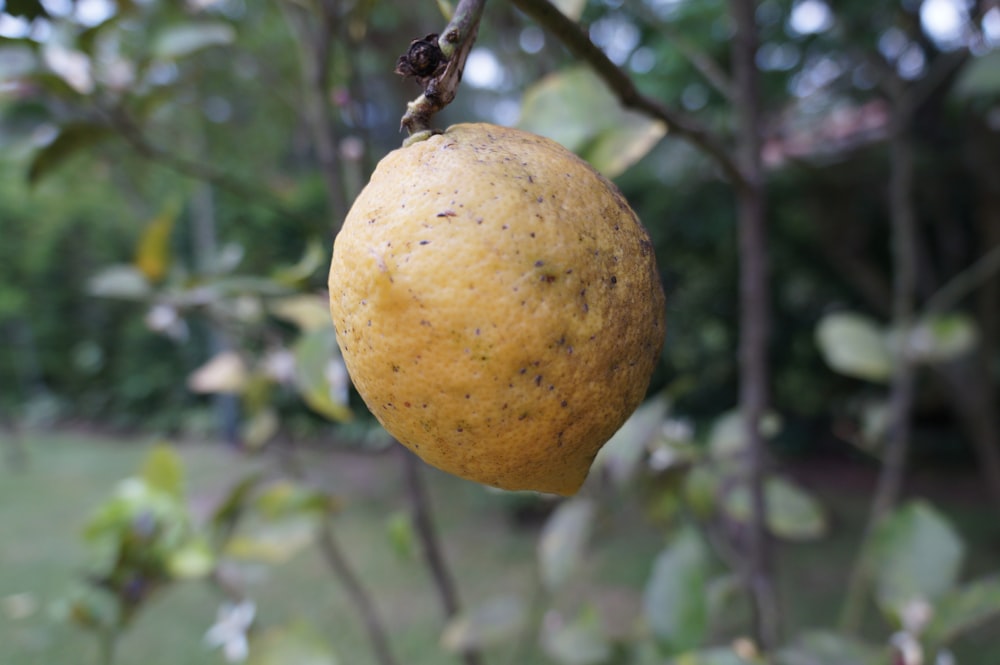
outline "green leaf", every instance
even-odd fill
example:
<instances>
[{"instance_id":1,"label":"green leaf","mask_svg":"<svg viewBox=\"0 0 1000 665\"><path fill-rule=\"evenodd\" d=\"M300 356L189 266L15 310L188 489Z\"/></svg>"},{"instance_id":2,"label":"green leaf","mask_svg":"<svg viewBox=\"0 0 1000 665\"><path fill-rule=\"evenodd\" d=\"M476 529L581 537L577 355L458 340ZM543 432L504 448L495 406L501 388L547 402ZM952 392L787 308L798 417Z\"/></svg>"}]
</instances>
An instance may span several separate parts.
<instances>
[{"instance_id":1,"label":"green leaf","mask_svg":"<svg viewBox=\"0 0 1000 665\"><path fill-rule=\"evenodd\" d=\"M563 624L561 620L556 622L550 620L544 621L541 643L546 654L560 665L596 665L607 662L612 654L611 646L603 634L597 612L591 607L586 607L570 624Z\"/></svg>"},{"instance_id":2,"label":"green leaf","mask_svg":"<svg viewBox=\"0 0 1000 665\"><path fill-rule=\"evenodd\" d=\"M777 665L885 665L886 655L883 649L866 644L848 636L826 631L813 631L798 636L792 644L780 650L776 655Z\"/></svg>"},{"instance_id":3,"label":"green leaf","mask_svg":"<svg viewBox=\"0 0 1000 665\"><path fill-rule=\"evenodd\" d=\"M954 588L963 556L963 544L951 524L937 511L926 502L917 501L906 505L884 520L875 531L871 545L871 554L875 575L878 601L884 612L898 618L907 604L916 600L933 601Z\"/></svg>"},{"instance_id":4,"label":"green leaf","mask_svg":"<svg viewBox=\"0 0 1000 665\"><path fill-rule=\"evenodd\" d=\"M767 507L767 527L777 537L792 540L810 540L819 538L826 533L826 519L821 507L816 499L788 481L779 477L772 477L765 480L765 496ZM729 517L744 524L750 521L751 507L749 489L744 483L729 492L724 503L724 508Z\"/></svg>"},{"instance_id":5,"label":"green leaf","mask_svg":"<svg viewBox=\"0 0 1000 665\"><path fill-rule=\"evenodd\" d=\"M146 484L152 489L161 491L179 500L183 497L183 463L174 448L167 444L160 444L153 447L146 457L142 468L141 475Z\"/></svg>"},{"instance_id":6,"label":"green leaf","mask_svg":"<svg viewBox=\"0 0 1000 665\"><path fill-rule=\"evenodd\" d=\"M744 421L739 410L734 409L724 413L713 422L708 438L708 448L713 457L718 460L722 460L743 454L746 448L746 435L744 429ZM762 419L759 425L759 431L761 435L767 438L773 437L781 430L782 424L780 416L770 411Z\"/></svg>"},{"instance_id":7,"label":"green leaf","mask_svg":"<svg viewBox=\"0 0 1000 665\"><path fill-rule=\"evenodd\" d=\"M650 444L658 434L668 410L668 400L661 394L651 398L641 405L604 446L599 451L592 468L605 470L619 487L627 486L631 481Z\"/></svg>"},{"instance_id":8,"label":"green leaf","mask_svg":"<svg viewBox=\"0 0 1000 665\"><path fill-rule=\"evenodd\" d=\"M270 484L257 496L254 502L254 506L261 516L269 520L275 520L306 515L324 515L334 512L337 506L336 501L330 496L321 491L285 480L281 480Z\"/></svg>"},{"instance_id":9,"label":"green leaf","mask_svg":"<svg viewBox=\"0 0 1000 665\"><path fill-rule=\"evenodd\" d=\"M246 366L240 355L234 351L224 351L217 354L191 374L188 379L188 388L192 391L198 393L212 393L237 394L241 392L248 382L249 376Z\"/></svg>"},{"instance_id":10,"label":"green leaf","mask_svg":"<svg viewBox=\"0 0 1000 665\"><path fill-rule=\"evenodd\" d=\"M232 44L235 40L236 32L231 24L220 22L201 22L174 26L165 30L159 34L153 42L152 51L154 57L164 60L171 60L183 57L212 46Z\"/></svg>"},{"instance_id":11,"label":"green leaf","mask_svg":"<svg viewBox=\"0 0 1000 665\"><path fill-rule=\"evenodd\" d=\"M552 593L564 584L580 563L592 527L594 508L592 501L581 498L575 498L561 504L548 519L540 535L538 545L538 558L540 577L544 587Z\"/></svg>"},{"instance_id":12,"label":"green leaf","mask_svg":"<svg viewBox=\"0 0 1000 665\"><path fill-rule=\"evenodd\" d=\"M101 125L85 123L64 125L57 135L49 144L37 151L32 160L28 170L28 183L35 186L44 176L49 174L73 155L90 148L106 140L114 134L109 128Z\"/></svg>"},{"instance_id":13,"label":"green leaf","mask_svg":"<svg viewBox=\"0 0 1000 665\"><path fill-rule=\"evenodd\" d=\"M47 18L49 15L42 4L40 0L7 0L2 10L8 14L25 18L29 20L33 20L37 18Z\"/></svg>"},{"instance_id":14,"label":"green leaf","mask_svg":"<svg viewBox=\"0 0 1000 665\"><path fill-rule=\"evenodd\" d=\"M926 639L928 643L938 647L946 645L964 632L978 627L986 622L1000 618L1000 575L994 575L979 579L947 592L935 603L933 617L926 630Z\"/></svg>"},{"instance_id":15,"label":"green leaf","mask_svg":"<svg viewBox=\"0 0 1000 665\"><path fill-rule=\"evenodd\" d=\"M227 535L237 524L246 509L251 496L261 481L263 476L262 472L253 472L235 483L228 491L212 513L210 521L214 529L221 535Z\"/></svg>"},{"instance_id":16,"label":"green leaf","mask_svg":"<svg viewBox=\"0 0 1000 665\"><path fill-rule=\"evenodd\" d=\"M277 409L270 406L260 408L241 424L240 431L242 441L250 450L258 450L268 443L278 432L280 428L280 420ZM252 380L246 385L253 385Z\"/></svg>"},{"instance_id":17,"label":"green leaf","mask_svg":"<svg viewBox=\"0 0 1000 665\"><path fill-rule=\"evenodd\" d=\"M674 653L695 647L703 641L708 627L708 601L706 591L708 576L708 551L699 535L692 528L684 528L676 537L656 558L651 575L644 592L644 607L651 630L657 640Z\"/></svg>"},{"instance_id":18,"label":"green leaf","mask_svg":"<svg viewBox=\"0 0 1000 665\"><path fill-rule=\"evenodd\" d=\"M329 263L328 249L315 238L309 241L304 253L296 264L276 270L273 275L273 279L280 284L291 287L297 287L310 278L321 267Z\"/></svg>"},{"instance_id":19,"label":"green leaf","mask_svg":"<svg viewBox=\"0 0 1000 665\"><path fill-rule=\"evenodd\" d=\"M607 177L615 177L648 152L666 133L666 126L661 122L622 108L617 99L600 78L587 67L572 67L547 76L526 91L522 101L522 112L518 127L555 140L587 160Z\"/></svg>"},{"instance_id":20,"label":"green leaf","mask_svg":"<svg viewBox=\"0 0 1000 665\"><path fill-rule=\"evenodd\" d=\"M520 598L509 596L493 598L470 610L462 612L450 620L441 635L441 646L452 653L459 653L472 649L479 649L507 642L521 631L528 617L527 607Z\"/></svg>"},{"instance_id":21,"label":"green leaf","mask_svg":"<svg viewBox=\"0 0 1000 665\"><path fill-rule=\"evenodd\" d=\"M831 369L846 376L877 382L884 382L891 376L893 360L886 341L885 331L873 320L857 313L843 312L827 315L818 323L816 337L819 348L825 360Z\"/></svg>"},{"instance_id":22,"label":"green leaf","mask_svg":"<svg viewBox=\"0 0 1000 665\"><path fill-rule=\"evenodd\" d=\"M339 665L340 662L323 636L311 626L303 622L296 622L284 627L271 628L252 640L246 665Z\"/></svg>"},{"instance_id":23,"label":"green leaf","mask_svg":"<svg viewBox=\"0 0 1000 665\"><path fill-rule=\"evenodd\" d=\"M916 360L931 364L947 362L958 358L970 352L976 347L979 337L978 327L975 321L965 314L951 313L927 317L921 320L910 333L908 350Z\"/></svg>"},{"instance_id":24,"label":"green leaf","mask_svg":"<svg viewBox=\"0 0 1000 665\"><path fill-rule=\"evenodd\" d=\"M272 300L268 307L272 315L295 325L301 332L309 332L331 327L331 318L328 300L324 297L311 294L298 294Z\"/></svg>"},{"instance_id":25,"label":"green leaf","mask_svg":"<svg viewBox=\"0 0 1000 665\"><path fill-rule=\"evenodd\" d=\"M187 542L170 553L167 559L167 569L173 578L180 579L193 579L205 577L212 571L215 565L215 556L208 543L200 539L195 539Z\"/></svg>"},{"instance_id":26,"label":"green leaf","mask_svg":"<svg viewBox=\"0 0 1000 665\"><path fill-rule=\"evenodd\" d=\"M307 406L319 414L337 422L349 422L353 417L348 405L349 378L337 345L334 330L332 325L313 330L299 337L293 348L296 361L295 386Z\"/></svg>"},{"instance_id":27,"label":"green leaf","mask_svg":"<svg viewBox=\"0 0 1000 665\"><path fill-rule=\"evenodd\" d=\"M277 565L288 561L312 544L315 539L315 520L307 516L297 518L263 522L258 519L246 519L239 532L228 541L225 550L227 556L237 559Z\"/></svg>"},{"instance_id":28,"label":"green leaf","mask_svg":"<svg viewBox=\"0 0 1000 665\"><path fill-rule=\"evenodd\" d=\"M393 551L403 558L408 559L412 558L414 554L416 541L412 521L407 513L402 511L397 511L388 517L386 521L386 533Z\"/></svg>"},{"instance_id":29,"label":"green leaf","mask_svg":"<svg viewBox=\"0 0 1000 665\"><path fill-rule=\"evenodd\" d=\"M88 280L86 290L91 295L99 297L127 300L145 300L152 294L151 286L142 273L132 265L112 265L105 268Z\"/></svg>"}]
</instances>

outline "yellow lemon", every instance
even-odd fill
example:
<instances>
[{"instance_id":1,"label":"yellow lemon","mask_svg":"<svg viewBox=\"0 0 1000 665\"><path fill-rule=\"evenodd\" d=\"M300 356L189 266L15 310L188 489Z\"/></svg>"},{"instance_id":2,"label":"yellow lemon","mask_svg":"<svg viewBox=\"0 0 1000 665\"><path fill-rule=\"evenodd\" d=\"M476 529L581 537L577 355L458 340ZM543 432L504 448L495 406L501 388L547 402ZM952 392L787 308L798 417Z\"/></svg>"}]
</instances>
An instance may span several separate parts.
<instances>
[{"instance_id":1,"label":"yellow lemon","mask_svg":"<svg viewBox=\"0 0 1000 665\"><path fill-rule=\"evenodd\" d=\"M523 131L485 124L461 124L421 142L391 152L379 164L355 202L335 240L329 280L331 312L346 366L357 390L385 429L429 464L459 476L504 489L527 489L567 495L578 491L597 452L642 401L664 338L664 297L649 236L615 186L558 143Z\"/></svg>"}]
</instances>

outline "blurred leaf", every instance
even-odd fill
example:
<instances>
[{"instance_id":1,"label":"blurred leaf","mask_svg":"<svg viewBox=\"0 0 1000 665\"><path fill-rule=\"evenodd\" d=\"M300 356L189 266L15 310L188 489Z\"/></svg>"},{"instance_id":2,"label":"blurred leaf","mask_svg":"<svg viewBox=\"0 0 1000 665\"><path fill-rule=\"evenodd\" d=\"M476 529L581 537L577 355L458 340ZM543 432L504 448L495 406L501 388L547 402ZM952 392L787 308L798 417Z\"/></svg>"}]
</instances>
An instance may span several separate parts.
<instances>
[{"instance_id":1,"label":"blurred leaf","mask_svg":"<svg viewBox=\"0 0 1000 665\"><path fill-rule=\"evenodd\" d=\"M166 60L177 59L211 46L231 44L235 41L236 32L231 24L220 22L200 22L174 26L163 31L153 40L152 51L155 58Z\"/></svg>"},{"instance_id":2,"label":"blurred leaf","mask_svg":"<svg viewBox=\"0 0 1000 665\"><path fill-rule=\"evenodd\" d=\"M311 545L315 538L315 520L301 516L300 518L263 522L249 519L245 520L239 532L230 539L224 551L227 556L246 561L253 561L277 565L286 562Z\"/></svg>"},{"instance_id":3,"label":"blurred leaf","mask_svg":"<svg viewBox=\"0 0 1000 665\"><path fill-rule=\"evenodd\" d=\"M236 525L246 508L249 498L262 480L262 473L254 472L243 478L232 486L224 496L212 513L210 520L214 528L222 534L226 533Z\"/></svg>"},{"instance_id":4,"label":"blurred leaf","mask_svg":"<svg viewBox=\"0 0 1000 665\"><path fill-rule=\"evenodd\" d=\"M309 332L321 329L332 327L328 300L320 295L298 294L270 301L269 308L274 316L294 324L303 332Z\"/></svg>"},{"instance_id":5,"label":"blurred leaf","mask_svg":"<svg viewBox=\"0 0 1000 665\"><path fill-rule=\"evenodd\" d=\"M296 622L284 627L270 628L252 641L247 665L338 665L340 662L323 636L311 626L302 622Z\"/></svg>"},{"instance_id":6,"label":"blurred leaf","mask_svg":"<svg viewBox=\"0 0 1000 665\"><path fill-rule=\"evenodd\" d=\"M141 272L131 265L112 265L105 268L88 280L87 285L87 292L92 296L129 300L144 300L151 294L152 290L149 283Z\"/></svg>"},{"instance_id":7,"label":"blurred leaf","mask_svg":"<svg viewBox=\"0 0 1000 665\"><path fill-rule=\"evenodd\" d=\"M792 540L810 540L820 538L826 532L826 520L822 509L817 500L785 479L778 477L772 477L765 480L765 495L767 507L767 527L776 537ZM729 492L724 503L725 511L730 518L741 523L748 523L751 515L751 506L749 490L745 483Z\"/></svg>"},{"instance_id":8,"label":"blurred leaf","mask_svg":"<svg viewBox=\"0 0 1000 665\"><path fill-rule=\"evenodd\" d=\"M942 646L950 642L964 632L976 628L989 621L1000 618L1000 575L993 575L962 585L943 594L934 605L934 613L925 633L927 642L936 646Z\"/></svg>"},{"instance_id":9,"label":"blurred leaf","mask_svg":"<svg viewBox=\"0 0 1000 665\"><path fill-rule=\"evenodd\" d=\"M170 553L167 560L167 568L171 576L178 579L192 579L204 577L214 570L215 556L207 542L200 539L192 539Z\"/></svg>"},{"instance_id":10,"label":"blurred leaf","mask_svg":"<svg viewBox=\"0 0 1000 665\"><path fill-rule=\"evenodd\" d=\"M352 418L352 414L347 404L349 392L349 378L337 346L334 330L332 324L323 328L313 330L300 336L293 348L296 361L295 383L299 393L309 408L323 416L338 422L349 422Z\"/></svg>"},{"instance_id":11,"label":"blurred leaf","mask_svg":"<svg viewBox=\"0 0 1000 665\"><path fill-rule=\"evenodd\" d=\"M995 50L975 58L964 67L954 88L954 93L960 97L989 96L1000 94L1000 51Z\"/></svg>"},{"instance_id":12,"label":"blurred leaf","mask_svg":"<svg viewBox=\"0 0 1000 665\"><path fill-rule=\"evenodd\" d=\"M792 644L780 650L776 655L777 665L884 665L886 660L885 650L865 644L849 636L825 631L813 631L797 636Z\"/></svg>"},{"instance_id":13,"label":"blurred leaf","mask_svg":"<svg viewBox=\"0 0 1000 665\"><path fill-rule=\"evenodd\" d=\"M261 516L269 520L275 520L306 515L323 515L333 512L336 507L336 502L332 497L318 490L285 480L270 483L256 498L253 504Z\"/></svg>"},{"instance_id":14,"label":"blurred leaf","mask_svg":"<svg viewBox=\"0 0 1000 665\"><path fill-rule=\"evenodd\" d=\"M683 496L693 514L700 519L706 519L714 513L717 507L721 479L718 473L706 465L702 464L694 467L685 475L683 487Z\"/></svg>"},{"instance_id":15,"label":"blurred leaf","mask_svg":"<svg viewBox=\"0 0 1000 665\"><path fill-rule=\"evenodd\" d=\"M248 373L245 365L239 354L234 351L225 351L217 354L206 363L194 371L188 378L188 386L191 391L198 393L229 393L238 394L246 384L248 379Z\"/></svg>"},{"instance_id":16,"label":"blurred leaf","mask_svg":"<svg viewBox=\"0 0 1000 665\"><path fill-rule=\"evenodd\" d=\"M664 665L757 665L758 661L753 661L743 658L730 648L710 648L702 650L688 652L669 661ZM857 665L851 662L850 665ZM848 665L844 663L840 665Z\"/></svg>"},{"instance_id":17,"label":"blurred leaf","mask_svg":"<svg viewBox=\"0 0 1000 665\"><path fill-rule=\"evenodd\" d=\"M963 555L963 544L949 522L936 510L924 501L915 501L901 508L884 520L876 529L871 544L871 553L876 580L878 600L882 610L897 618L907 603L917 600L933 601L954 588Z\"/></svg>"},{"instance_id":18,"label":"blurred leaf","mask_svg":"<svg viewBox=\"0 0 1000 665\"><path fill-rule=\"evenodd\" d=\"M160 444L153 447L146 457L142 468L141 475L144 481L150 488L164 492L178 500L182 499L183 491L183 464L175 449L167 444Z\"/></svg>"},{"instance_id":19,"label":"blurred leaf","mask_svg":"<svg viewBox=\"0 0 1000 665\"><path fill-rule=\"evenodd\" d=\"M13 16L18 16L30 20L41 17L46 19L49 15L43 6L40 0L6 0L3 11Z\"/></svg>"},{"instance_id":20,"label":"blurred leaf","mask_svg":"<svg viewBox=\"0 0 1000 665\"><path fill-rule=\"evenodd\" d=\"M386 533L393 551L403 558L412 558L415 550L415 538L412 521L407 513L402 511L397 511L389 516L386 522Z\"/></svg>"},{"instance_id":21,"label":"blurred leaf","mask_svg":"<svg viewBox=\"0 0 1000 665\"><path fill-rule=\"evenodd\" d=\"M260 449L270 441L276 435L280 428L280 421L277 409L266 405L255 412L241 424L241 440L249 449L254 450Z\"/></svg>"},{"instance_id":22,"label":"blurred leaf","mask_svg":"<svg viewBox=\"0 0 1000 665\"><path fill-rule=\"evenodd\" d=\"M585 0L553 0L552 4L558 8L563 14L574 21L579 21L587 4Z\"/></svg>"},{"instance_id":23,"label":"blurred leaf","mask_svg":"<svg viewBox=\"0 0 1000 665\"><path fill-rule=\"evenodd\" d=\"M703 641L708 627L708 603L706 593L708 574L708 552L700 536L691 528L684 528L656 558L650 578L645 588L644 605L649 624L655 638L674 653L695 647Z\"/></svg>"},{"instance_id":24,"label":"blurred leaf","mask_svg":"<svg viewBox=\"0 0 1000 665\"><path fill-rule=\"evenodd\" d=\"M714 420L708 438L708 447L710 452L715 459L719 460L740 455L746 450L746 438L741 411L735 409L726 412ZM780 416L772 412L767 412L760 422L759 428L760 434L766 438L774 437L781 429L782 425Z\"/></svg>"},{"instance_id":25,"label":"blurred leaf","mask_svg":"<svg viewBox=\"0 0 1000 665\"><path fill-rule=\"evenodd\" d=\"M509 595L490 599L475 608L460 613L449 621L441 635L441 646L452 653L458 653L472 649L479 649L507 642L521 631L528 617L527 608L521 599Z\"/></svg>"},{"instance_id":26,"label":"blurred leaf","mask_svg":"<svg viewBox=\"0 0 1000 665\"><path fill-rule=\"evenodd\" d=\"M450 21L454 13L454 5L448 0L437 0L437 4L440 11L445 21Z\"/></svg>"},{"instance_id":27,"label":"blurred leaf","mask_svg":"<svg viewBox=\"0 0 1000 665\"><path fill-rule=\"evenodd\" d=\"M51 113L46 105L35 99L29 99L19 102L6 104L4 109L0 109L0 147L13 145L21 141L29 140L34 132L51 121ZM5 49L0 48L0 63L6 56ZM0 72L0 81L4 77Z\"/></svg>"},{"instance_id":28,"label":"blurred leaf","mask_svg":"<svg viewBox=\"0 0 1000 665\"><path fill-rule=\"evenodd\" d=\"M291 287L299 287L306 280L313 276L318 269L328 263L327 248L314 237L308 243L303 255L296 264L276 270L273 275L273 279L280 284Z\"/></svg>"},{"instance_id":29,"label":"blurred leaf","mask_svg":"<svg viewBox=\"0 0 1000 665\"><path fill-rule=\"evenodd\" d=\"M580 563L591 530L595 508L591 500L579 498L574 498L559 505L545 524L540 535L538 545L538 556L539 570L542 583L549 592L553 592L564 584Z\"/></svg>"},{"instance_id":30,"label":"blurred leaf","mask_svg":"<svg viewBox=\"0 0 1000 665\"><path fill-rule=\"evenodd\" d=\"M149 222L143 232L137 244L134 262L136 268L151 282L156 283L162 281L166 275L171 263L170 238L178 213L178 207L172 203Z\"/></svg>"},{"instance_id":31,"label":"blurred leaf","mask_svg":"<svg viewBox=\"0 0 1000 665\"><path fill-rule=\"evenodd\" d=\"M908 349L915 359L927 363L940 363L954 360L972 351L977 346L979 335L978 328L974 320L965 314L951 313L927 317L920 321L911 332Z\"/></svg>"},{"instance_id":32,"label":"blurred leaf","mask_svg":"<svg viewBox=\"0 0 1000 665\"><path fill-rule=\"evenodd\" d=\"M106 126L86 123L64 125L54 139L47 145L36 152L28 169L28 183L34 185L73 155L89 148L113 136L114 132Z\"/></svg>"},{"instance_id":33,"label":"blurred leaf","mask_svg":"<svg viewBox=\"0 0 1000 665\"><path fill-rule=\"evenodd\" d=\"M608 177L615 177L648 152L668 131L663 123L632 111L625 110L600 78L589 67L572 67L549 75L529 88L523 96L521 117L518 123L519 128L553 139L586 159L598 170Z\"/></svg>"},{"instance_id":34,"label":"blurred leaf","mask_svg":"<svg viewBox=\"0 0 1000 665\"><path fill-rule=\"evenodd\" d=\"M874 320L856 313L842 312L827 315L818 324L816 333L817 343L826 363L835 371L846 376L877 382L885 382L892 372L893 361L887 345L884 331Z\"/></svg>"},{"instance_id":35,"label":"blurred leaf","mask_svg":"<svg viewBox=\"0 0 1000 665\"><path fill-rule=\"evenodd\" d=\"M542 647L547 655L560 665L596 665L607 662L612 654L611 646L603 634L597 612L591 607L586 607L570 624L555 623L547 619L544 623L541 639Z\"/></svg>"},{"instance_id":36,"label":"blurred leaf","mask_svg":"<svg viewBox=\"0 0 1000 665\"><path fill-rule=\"evenodd\" d=\"M38 66L38 61L33 45L29 42L20 42L13 40L0 42L0 82L17 80L34 72ZM34 83L34 75L31 79Z\"/></svg>"},{"instance_id":37,"label":"blurred leaf","mask_svg":"<svg viewBox=\"0 0 1000 665\"><path fill-rule=\"evenodd\" d=\"M592 469L603 469L619 487L627 486L631 481L651 442L659 433L668 409L668 401L662 393L651 398L641 405L605 445L599 450Z\"/></svg>"}]
</instances>

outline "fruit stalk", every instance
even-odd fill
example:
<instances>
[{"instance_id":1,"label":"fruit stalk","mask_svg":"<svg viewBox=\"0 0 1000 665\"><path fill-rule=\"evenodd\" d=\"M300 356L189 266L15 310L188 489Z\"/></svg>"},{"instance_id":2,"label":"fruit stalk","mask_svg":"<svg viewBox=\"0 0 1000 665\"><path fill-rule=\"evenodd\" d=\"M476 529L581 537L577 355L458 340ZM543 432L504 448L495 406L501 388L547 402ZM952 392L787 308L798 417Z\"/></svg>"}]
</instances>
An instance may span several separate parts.
<instances>
[{"instance_id":1,"label":"fruit stalk","mask_svg":"<svg viewBox=\"0 0 1000 665\"><path fill-rule=\"evenodd\" d=\"M479 24L486 0L461 0L455 10L454 14L441 35L429 35L423 39L413 41L408 52L399 58L396 68L397 74L415 78L424 90L417 99L407 104L407 110L401 120L401 128L406 128L410 135L405 144L424 139L435 133L431 126L432 116L454 100L463 73L466 60L478 33Z\"/></svg>"}]
</instances>

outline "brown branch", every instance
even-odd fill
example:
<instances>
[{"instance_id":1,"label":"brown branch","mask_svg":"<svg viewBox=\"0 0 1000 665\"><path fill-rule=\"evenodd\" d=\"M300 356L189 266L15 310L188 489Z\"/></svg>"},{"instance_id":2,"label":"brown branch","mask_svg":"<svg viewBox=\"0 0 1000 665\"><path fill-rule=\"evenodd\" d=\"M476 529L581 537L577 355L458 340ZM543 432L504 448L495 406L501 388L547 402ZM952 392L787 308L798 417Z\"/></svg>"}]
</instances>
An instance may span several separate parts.
<instances>
[{"instance_id":1,"label":"brown branch","mask_svg":"<svg viewBox=\"0 0 1000 665\"><path fill-rule=\"evenodd\" d=\"M486 0L460 0L452 18L441 35L429 35L421 40L415 40L407 53L401 56L397 64L396 73L409 77L415 77L424 90L418 99L408 104L406 112L401 120L401 128L407 129L410 134L409 142L421 140L435 132L430 125L433 115L451 103L455 98L467 57L475 41Z\"/></svg>"},{"instance_id":2,"label":"brown branch","mask_svg":"<svg viewBox=\"0 0 1000 665\"><path fill-rule=\"evenodd\" d=\"M389 638L382 624L371 598L347 561L336 540L328 516L323 516L317 532L317 543L324 560L341 583L361 617L373 650L380 665L398 665L391 651Z\"/></svg>"},{"instance_id":3,"label":"brown branch","mask_svg":"<svg viewBox=\"0 0 1000 665\"><path fill-rule=\"evenodd\" d=\"M398 445L399 453L402 458L413 523L422 551L426 563L433 579L446 618L451 619L459 613L461 608L457 590L440 544L433 518L429 495L421 473L421 461L412 453L401 445ZM478 650L468 650L461 654L466 665L480 665L482 658Z\"/></svg>"},{"instance_id":4,"label":"brown branch","mask_svg":"<svg viewBox=\"0 0 1000 665\"><path fill-rule=\"evenodd\" d=\"M760 425L767 409L769 373L768 348L770 321L770 298L767 273L766 185L761 156L762 111L755 57L758 41L753 0L730 0L730 12L737 30L731 47L740 169L747 182L737 193L739 228L740 289L740 338L739 342L740 406L747 445L746 471L752 509L748 537L747 583L753 600L754 637L765 652L778 645L779 612L772 571L772 550L767 529L767 510L764 487L766 444Z\"/></svg>"},{"instance_id":5,"label":"brown branch","mask_svg":"<svg viewBox=\"0 0 1000 665\"><path fill-rule=\"evenodd\" d=\"M562 42L573 55L589 64L615 95L624 107L639 111L666 123L670 130L708 155L738 189L745 189L749 184L746 176L728 149L713 132L682 112L639 92L631 78L608 58L604 52L591 41L589 37L581 28L547 0L510 0L514 5Z\"/></svg>"}]
</instances>

